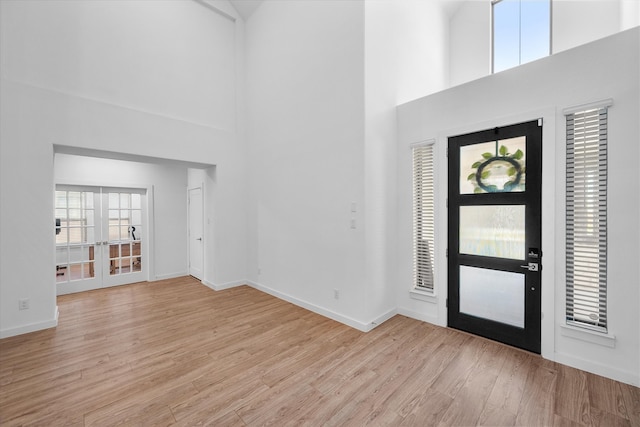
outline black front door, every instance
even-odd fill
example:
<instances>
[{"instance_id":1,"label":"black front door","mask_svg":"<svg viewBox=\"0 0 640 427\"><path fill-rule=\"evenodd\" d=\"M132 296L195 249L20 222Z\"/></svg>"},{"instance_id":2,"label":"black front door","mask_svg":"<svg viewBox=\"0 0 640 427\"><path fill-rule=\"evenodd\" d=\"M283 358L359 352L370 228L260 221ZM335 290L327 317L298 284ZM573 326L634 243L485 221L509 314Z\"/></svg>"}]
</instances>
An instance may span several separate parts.
<instances>
[{"instance_id":1,"label":"black front door","mask_svg":"<svg viewBox=\"0 0 640 427\"><path fill-rule=\"evenodd\" d=\"M542 130L541 121L536 120L529 122L452 137L448 141L449 158L448 231L448 326L540 353L541 295L541 170Z\"/></svg>"}]
</instances>

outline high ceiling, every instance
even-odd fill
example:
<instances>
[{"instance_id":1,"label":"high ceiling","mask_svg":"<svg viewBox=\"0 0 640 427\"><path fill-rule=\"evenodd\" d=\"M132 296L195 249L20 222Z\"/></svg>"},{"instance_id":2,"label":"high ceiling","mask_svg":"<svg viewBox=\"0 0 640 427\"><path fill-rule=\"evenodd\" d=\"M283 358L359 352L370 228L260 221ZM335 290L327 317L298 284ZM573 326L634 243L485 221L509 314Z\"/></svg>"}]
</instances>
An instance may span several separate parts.
<instances>
[{"instance_id":1,"label":"high ceiling","mask_svg":"<svg viewBox=\"0 0 640 427\"><path fill-rule=\"evenodd\" d=\"M259 6L263 0L229 0L232 5L241 16L246 21L251 15Z\"/></svg>"},{"instance_id":2,"label":"high ceiling","mask_svg":"<svg viewBox=\"0 0 640 427\"><path fill-rule=\"evenodd\" d=\"M232 5L241 16L246 21L260 5L264 0L229 0ZM440 0L444 7L445 12L451 17L459 8L464 1L465 0Z\"/></svg>"}]
</instances>

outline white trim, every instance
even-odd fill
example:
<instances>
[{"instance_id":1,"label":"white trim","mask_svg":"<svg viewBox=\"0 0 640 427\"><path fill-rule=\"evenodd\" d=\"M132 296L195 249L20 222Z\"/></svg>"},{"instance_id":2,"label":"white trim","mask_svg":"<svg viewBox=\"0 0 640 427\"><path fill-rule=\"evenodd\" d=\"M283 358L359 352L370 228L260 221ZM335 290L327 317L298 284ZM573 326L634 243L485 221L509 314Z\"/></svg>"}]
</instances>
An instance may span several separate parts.
<instances>
[{"instance_id":1,"label":"white trim","mask_svg":"<svg viewBox=\"0 0 640 427\"><path fill-rule=\"evenodd\" d=\"M429 315L405 308L398 308L398 314L417 320L443 327L447 327L446 323L440 322L437 316L433 315Z\"/></svg>"},{"instance_id":2,"label":"white trim","mask_svg":"<svg viewBox=\"0 0 640 427\"><path fill-rule=\"evenodd\" d=\"M431 138L424 140L420 141L409 144L409 148L412 149L421 147L425 146L434 145L435 147L436 142L436 138Z\"/></svg>"},{"instance_id":3,"label":"white trim","mask_svg":"<svg viewBox=\"0 0 640 427\"><path fill-rule=\"evenodd\" d=\"M386 312L369 322L363 322L327 309L273 289L253 281L247 281L248 285L256 289L278 298L326 317L339 322L363 332L368 332L385 321L394 316L397 312L395 308Z\"/></svg>"},{"instance_id":4,"label":"white trim","mask_svg":"<svg viewBox=\"0 0 640 427\"><path fill-rule=\"evenodd\" d=\"M615 348L616 338L614 334L599 332L564 324L560 324L560 329L561 335L567 337L612 348Z\"/></svg>"},{"instance_id":5,"label":"white trim","mask_svg":"<svg viewBox=\"0 0 640 427\"><path fill-rule=\"evenodd\" d=\"M200 216L201 222L200 226L202 235L201 238L202 245L201 274L202 277L193 276L202 281L205 276L205 243L207 239L205 239L206 232L205 225L205 208L204 187L204 183L199 183L199 185L194 187L187 187L187 261L187 268L190 275L192 275L191 260L192 255L190 241L191 243L191 191L200 190L201 215Z\"/></svg>"},{"instance_id":6,"label":"white trim","mask_svg":"<svg viewBox=\"0 0 640 427\"><path fill-rule=\"evenodd\" d=\"M598 375L638 387L640 387L640 378L637 373L618 369L609 365L606 365L587 360L562 353L555 353L555 362L572 367Z\"/></svg>"},{"instance_id":7,"label":"white trim","mask_svg":"<svg viewBox=\"0 0 640 427\"><path fill-rule=\"evenodd\" d=\"M438 304L438 295L430 292L419 289L417 287L409 290L410 298L419 300L427 302L434 304Z\"/></svg>"},{"instance_id":8,"label":"white trim","mask_svg":"<svg viewBox=\"0 0 640 427\"><path fill-rule=\"evenodd\" d=\"M145 281L162 280L158 277L167 278L173 278L186 275L185 274L164 276L155 276L155 219L154 198L154 184L128 183L120 183L116 184L97 181L85 180L72 180L64 179L62 180L54 180L53 186L55 198L55 191L58 191L58 186L64 187L68 190L72 189L78 191L94 191L98 189L100 194L106 191L122 191L126 192L131 190L140 191L143 197L143 202L142 213L145 220L142 231L144 238L141 244L143 267L141 273L135 273L136 275L140 274ZM105 279L101 278L102 285L98 288L93 287L85 290L97 289L105 287L117 286L128 283L113 283L105 286ZM58 295L80 292L86 289L79 289L68 292L58 293ZM55 206L53 206L53 213L55 218Z\"/></svg>"},{"instance_id":9,"label":"white trim","mask_svg":"<svg viewBox=\"0 0 640 427\"><path fill-rule=\"evenodd\" d=\"M215 284L206 280L200 280L202 284L215 291L219 291L249 284L246 280L241 280L228 282L221 284Z\"/></svg>"},{"instance_id":10,"label":"white trim","mask_svg":"<svg viewBox=\"0 0 640 427\"><path fill-rule=\"evenodd\" d=\"M189 275L188 271L184 271L176 272L159 275L155 275L152 281L156 281L170 279L182 277L187 276Z\"/></svg>"},{"instance_id":11,"label":"white trim","mask_svg":"<svg viewBox=\"0 0 640 427\"><path fill-rule=\"evenodd\" d=\"M590 110L605 108L609 108L609 107L613 106L613 99L609 98L604 100L587 103L571 107L568 107L562 110L563 115L567 115L572 114L579 112Z\"/></svg>"},{"instance_id":12,"label":"white trim","mask_svg":"<svg viewBox=\"0 0 640 427\"><path fill-rule=\"evenodd\" d=\"M195 2L214 12L227 19L234 23L236 22L236 18L235 17L219 8L215 3L211 1L201 0L192 0Z\"/></svg>"},{"instance_id":13,"label":"white trim","mask_svg":"<svg viewBox=\"0 0 640 427\"><path fill-rule=\"evenodd\" d=\"M58 306L56 306L54 318L50 320L28 324L19 327L0 330L0 339L6 338L38 331L57 327L58 324L59 312Z\"/></svg>"}]
</instances>

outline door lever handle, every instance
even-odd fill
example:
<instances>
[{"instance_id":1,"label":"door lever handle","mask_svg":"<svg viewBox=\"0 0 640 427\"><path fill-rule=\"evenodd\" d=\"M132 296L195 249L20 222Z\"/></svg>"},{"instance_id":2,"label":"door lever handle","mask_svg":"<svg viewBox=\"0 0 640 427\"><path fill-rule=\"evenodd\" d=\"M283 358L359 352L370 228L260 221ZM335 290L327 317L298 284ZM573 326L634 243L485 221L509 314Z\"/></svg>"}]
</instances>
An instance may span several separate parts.
<instances>
[{"instance_id":1,"label":"door lever handle","mask_svg":"<svg viewBox=\"0 0 640 427\"><path fill-rule=\"evenodd\" d=\"M202 241L202 240L201 236L200 238L198 238L195 240L201 241Z\"/></svg>"},{"instance_id":2,"label":"door lever handle","mask_svg":"<svg viewBox=\"0 0 640 427\"><path fill-rule=\"evenodd\" d=\"M534 262L529 262L528 265L521 265L520 267L528 270L529 271L535 272L539 271L539 264Z\"/></svg>"}]
</instances>

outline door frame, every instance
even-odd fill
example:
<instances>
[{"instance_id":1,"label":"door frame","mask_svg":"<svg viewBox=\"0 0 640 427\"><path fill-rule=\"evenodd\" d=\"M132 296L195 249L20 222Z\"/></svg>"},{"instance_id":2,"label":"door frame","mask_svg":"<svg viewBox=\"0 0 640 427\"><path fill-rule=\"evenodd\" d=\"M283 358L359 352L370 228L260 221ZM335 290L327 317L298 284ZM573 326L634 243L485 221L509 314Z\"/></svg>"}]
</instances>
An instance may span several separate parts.
<instances>
[{"instance_id":1,"label":"door frame","mask_svg":"<svg viewBox=\"0 0 640 427\"><path fill-rule=\"evenodd\" d=\"M202 258L201 262L202 268L201 273L202 277L196 277L199 281L204 281L205 271L205 249L206 245L205 236L205 200L204 183L201 183L197 186L187 188L187 219L188 223L187 225L188 229L187 236L188 241L187 246L187 256L188 274L191 275L191 259L192 255L190 242L191 238L191 191L200 189L201 213L202 247Z\"/></svg>"},{"instance_id":2,"label":"door frame","mask_svg":"<svg viewBox=\"0 0 640 427\"><path fill-rule=\"evenodd\" d=\"M490 129L533 120L539 118L543 118L543 146L542 161L544 173L542 177L542 248L545 258L545 265L541 275L541 307L542 311L541 330L541 355L548 360L556 360L555 345L556 328L555 323L556 316L562 317L564 312L564 294L561 290L556 292L554 284L559 281L563 281L565 277L555 277L562 272L556 265L556 247L564 246L564 217L556 215L554 208L557 199L564 199L564 145L556 143L564 139L564 127L557 129L556 122L563 117L553 105L545 108L530 110L515 114L465 124L440 130L436 134L416 136L416 141L436 139L436 155L435 174L439 183L436 187L435 221L436 227L436 256L435 263L437 288L434 296L430 299L432 304L437 304L435 316L425 315L424 318L442 326L447 326L448 262L446 255L448 233L437 230L448 230L446 199L448 194L448 160L446 156L446 149L449 137L474 132L480 129ZM563 181L557 184L556 177Z\"/></svg>"},{"instance_id":3,"label":"door frame","mask_svg":"<svg viewBox=\"0 0 640 427\"><path fill-rule=\"evenodd\" d=\"M143 219L146 223L143 236L147 236L142 243L142 252L146 254L146 269L143 267L142 276L143 280L148 281L153 280L149 278L155 277L155 267L154 234L155 227L154 218L154 187L152 184L130 183L121 183L100 181L80 180L55 180L53 184L53 194L55 195L56 188L59 186L73 187L86 190L87 189L103 188L110 189L133 189L145 191L146 197L146 209L143 209ZM53 263L51 269L55 271L56 262L55 257L52 260ZM55 201L52 208L52 217L55 217ZM71 292L80 292L86 289L78 289Z\"/></svg>"}]
</instances>

